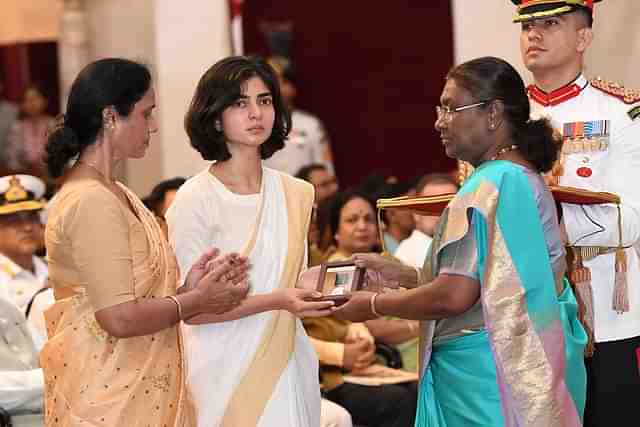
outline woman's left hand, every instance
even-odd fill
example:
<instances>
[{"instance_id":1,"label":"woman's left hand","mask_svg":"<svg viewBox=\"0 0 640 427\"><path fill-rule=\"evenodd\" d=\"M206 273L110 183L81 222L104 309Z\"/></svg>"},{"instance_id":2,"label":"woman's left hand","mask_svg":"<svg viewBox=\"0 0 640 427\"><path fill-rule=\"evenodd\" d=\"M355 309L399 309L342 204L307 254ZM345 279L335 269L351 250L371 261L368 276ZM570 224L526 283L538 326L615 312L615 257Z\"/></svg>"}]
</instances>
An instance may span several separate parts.
<instances>
[{"instance_id":1,"label":"woman's left hand","mask_svg":"<svg viewBox=\"0 0 640 427\"><path fill-rule=\"evenodd\" d=\"M355 322L361 322L379 317L372 312L370 303L372 298L375 293L373 292L359 291L351 293L348 301L341 306L332 308L333 315L337 318L344 320L347 320Z\"/></svg>"},{"instance_id":2,"label":"woman's left hand","mask_svg":"<svg viewBox=\"0 0 640 427\"><path fill-rule=\"evenodd\" d=\"M183 285L178 288L177 294L180 294L194 288L195 286L210 269L210 263L218 257L220 253L219 249L212 247L204 252L191 268L187 276Z\"/></svg>"},{"instance_id":3,"label":"woman's left hand","mask_svg":"<svg viewBox=\"0 0 640 427\"><path fill-rule=\"evenodd\" d=\"M235 253L231 253L220 256L220 251L216 248L211 248L204 252L201 256L191 268L185 280L184 286L181 287L178 293L195 288L203 277L217 267L228 261L232 265L233 275L237 275L248 270L249 266L248 259Z\"/></svg>"}]
</instances>

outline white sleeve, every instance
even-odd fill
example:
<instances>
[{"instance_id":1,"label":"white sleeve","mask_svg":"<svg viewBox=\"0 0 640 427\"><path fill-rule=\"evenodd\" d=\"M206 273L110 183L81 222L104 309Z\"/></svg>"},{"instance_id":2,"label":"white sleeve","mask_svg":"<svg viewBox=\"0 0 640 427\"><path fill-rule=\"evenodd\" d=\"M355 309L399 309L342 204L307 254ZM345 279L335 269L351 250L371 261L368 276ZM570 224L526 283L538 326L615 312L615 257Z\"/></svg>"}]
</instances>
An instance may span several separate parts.
<instances>
[{"instance_id":1,"label":"white sleeve","mask_svg":"<svg viewBox=\"0 0 640 427\"><path fill-rule=\"evenodd\" d=\"M180 189L165 216L167 220L169 239L174 249L180 272L180 283L184 283L187 274L192 266L203 253L209 248L212 241L211 236L213 232L210 218L213 207L206 207L203 198L192 186L184 190Z\"/></svg>"},{"instance_id":2,"label":"white sleeve","mask_svg":"<svg viewBox=\"0 0 640 427\"><path fill-rule=\"evenodd\" d=\"M43 396L44 386L44 379L42 369L32 369L34 370L16 371L0 371L0 406L9 412L20 411L43 412L44 408Z\"/></svg>"},{"instance_id":3,"label":"white sleeve","mask_svg":"<svg viewBox=\"0 0 640 427\"><path fill-rule=\"evenodd\" d=\"M331 174L336 174L332 160L333 159L327 158L327 150L331 149L328 135L322 122L318 118L314 118L314 125L312 134L313 158L313 163L317 163L325 165Z\"/></svg>"},{"instance_id":4,"label":"white sleeve","mask_svg":"<svg viewBox=\"0 0 640 427\"><path fill-rule=\"evenodd\" d=\"M624 246L636 244L640 239L640 119L636 119L611 137L615 147L610 156L606 169L606 186L603 190L617 194L621 197L622 231L622 242ZM619 242L618 229L618 211L615 205L606 205L582 206L577 205L563 204L563 215L566 226L570 244L578 244L582 246L617 246Z\"/></svg>"},{"instance_id":5,"label":"white sleeve","mask_svg":"<svg viewBox=\"0 0 640 427\"><path fill-rule=\"evenodd\" d=\"M48 289L40 293L34 298L28 320L28 325L31 332L34 343L37 350L40 351L44 345L47 339L47 332L45 323L44 312L55 303L55 297L52 289Z\"/></svg>"}]
</instances>

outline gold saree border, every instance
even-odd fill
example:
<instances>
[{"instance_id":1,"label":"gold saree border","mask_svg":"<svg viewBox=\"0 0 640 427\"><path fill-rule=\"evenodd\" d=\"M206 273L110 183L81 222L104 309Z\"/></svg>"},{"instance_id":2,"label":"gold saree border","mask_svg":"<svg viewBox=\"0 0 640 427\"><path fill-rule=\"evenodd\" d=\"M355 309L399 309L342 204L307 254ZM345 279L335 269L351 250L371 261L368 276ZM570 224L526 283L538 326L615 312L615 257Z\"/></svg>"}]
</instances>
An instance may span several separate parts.
<instances>
[{"instance_id":1,"label":"gold saree border","mask_svg":"<svg viewBox=\"0 0 640 427\"><path fill-rule=\"evenodd\" d=\"M475 192L473 207L478 209L485 218L488 228L488 247L482 299L483 308L492 326L490 330L490 339L497 365L496 370L499 376L503 376L506 386L511 392L516 411L520 416L517 422L532 426L562 426L567 415L557 400L555 391L560 386L554 382L553 369L549 361L541 339L528 313L524 287L507 247L503 233L496 219L499 197L499 191L491 182L483 181ZM514 413L504 413L506 425L514 417ZM509 406L502 406L507 411Z\"/></svg>"},{"instance_id":2,"label":"gold saree border","mask_svg":"<svg viewBox=\"0 0 640 427\"><path fill-rule=\"evenodd\" d=\"M487 257L482 290L482 304L485 315L485 321L490 331L489 339L493 349L497 375L503 378L507 391L513 398L502 402L506 424L553 427L564 425L565 418L569 417L561 403L556 400L559 376L555 376L541 340L528 313L524 287L507 247L502 230L496 220L499 192L495 185L488 181L482 181L476 190L457 197L448 208L447 227L443 234L441 243L433 257L437 255L443 247L464 237L469 228L468 210L477 209L484 217L488 225Z\"/></svg>"},{"instance_id":3,"label":"gold saree border","mask_svg":"<svg viewBox=\"0 0 640 427\"><path fill-rule=\"evenodd\" d=\"M226 409L222 422L222 427L257 427L260 418L282 374L286 368L294 350L296 329L296 319L290 312L279 310L273 312L253 359L243 377L234 391ZM288 219L288 242L287 257L280 283L280 288L294 287L303 265L305 250L304 246L310 221L314 195L312 186L305 182L280 173L281 180L284 190Z\"/></svg>"}]
</instances>

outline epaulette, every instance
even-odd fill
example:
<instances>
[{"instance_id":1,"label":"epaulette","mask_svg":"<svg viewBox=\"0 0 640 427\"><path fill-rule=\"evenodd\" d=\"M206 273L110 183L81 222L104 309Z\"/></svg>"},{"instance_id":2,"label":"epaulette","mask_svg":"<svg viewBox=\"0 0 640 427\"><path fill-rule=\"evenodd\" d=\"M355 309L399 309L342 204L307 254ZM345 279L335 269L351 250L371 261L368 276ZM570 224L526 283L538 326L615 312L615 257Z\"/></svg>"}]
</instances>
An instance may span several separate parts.
<instances>
[{"instance_id":1,"label":"epaulette","mask_svg":"<svg viewBox=\"0 0 640 427\"><path fill-rule=\"evenodd\" d=\"M600 78L596 78L591 80L590 81L591 86L608 94L618 98L627 104L632 104L640 102L640 90L636 90L627 88L617 83L606 80Z\"/></svg>"}]
</instances>

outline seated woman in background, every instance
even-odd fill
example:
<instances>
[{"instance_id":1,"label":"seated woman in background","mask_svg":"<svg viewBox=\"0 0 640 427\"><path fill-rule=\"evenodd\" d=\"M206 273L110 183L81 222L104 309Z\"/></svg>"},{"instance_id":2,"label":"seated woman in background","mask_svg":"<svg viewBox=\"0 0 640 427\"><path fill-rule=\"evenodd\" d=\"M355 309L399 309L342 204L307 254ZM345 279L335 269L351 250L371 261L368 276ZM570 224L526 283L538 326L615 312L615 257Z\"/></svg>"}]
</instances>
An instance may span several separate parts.
<instances>
[{"instance_id":1,"label":"seated woman in background","mask_svg":"<svg viewBox=\"0 0 640 427\"><path fill-rule=\"evenodd\" d=\"M329 262L348 260L354 253L376 252L380 250L375 212L375 206L372 200L363 193L355 191L353 192L341 193L336 196L329 212L329 226L334 239L336 251L327 258ZM404 369L416 373L418 360L417 344L419 329L419 325L417 321L402 320L389 318L382 318L366 322L366 327L377 341L396 347L400 352Z\"/></svg>"},{"instance_id":2,"label":"seated woman in background","mask_svg":"<svg viewBox=\"0 0 640 427\"><path fill-rule=\"evenodd\" d=\"M416 386L415 382L371 386L346 382L343 377L343 372L355 374L375 363L375 340L392 345L416 338L418 332L417 323L400 320L377 319L370 324L355 323L330 317L304 319L304 323L319 356L321 364L321 377L327 398L345 407L351 414L355 424L364 424L368 426L413 426L416 397ZM357 192L340 193L333 199L329 215L329 222L337 249L329 258L330 262L348 260L354 253L374 250L378 248L377 229L373 204L364 194ZM414 340L413 353L418 349Z\"/></svg>"}]
</instances>

